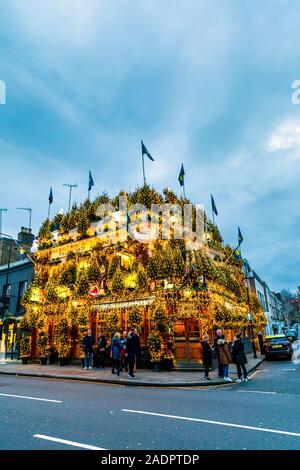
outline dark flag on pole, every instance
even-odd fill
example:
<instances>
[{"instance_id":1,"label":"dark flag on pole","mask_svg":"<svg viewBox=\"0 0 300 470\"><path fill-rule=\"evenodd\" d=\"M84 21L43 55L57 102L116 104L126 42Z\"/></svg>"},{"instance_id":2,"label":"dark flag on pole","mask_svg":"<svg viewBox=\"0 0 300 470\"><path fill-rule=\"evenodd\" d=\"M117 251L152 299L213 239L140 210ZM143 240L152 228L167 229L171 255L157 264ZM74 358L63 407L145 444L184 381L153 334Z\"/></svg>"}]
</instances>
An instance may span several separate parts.
<instances>
[{"instance_id":1,"label":"dark flag on pole","mask_svg":"<svg viewBox=\"0 0 300 470\"><path fill-rule=\"evenodd\" d=\"M214 199L212 194L211 193L211 198L212 210L215 215L218 215L218 213L215 203Z\"/></svg>"},{"instance_id":2,"label":"dark flag on pole","mask_svg":"<svg viewBox=\"0 0 300 470\"><path fill-rule=\"evenodd\" d=\"M178 180L180 184L180 186L184 186L184 179L185 173L184 168L182 163L181 167L180 174L179 172Z\"/></svg>"},{"instance_id":3,"label":"dark flag on pole","mask_svg":"<svg viewBox=\"0 0 300 470\"><path fill-rule=\"evenodd\" d=\"M94 185L93 177L92 176L91 171L89 171L89 180L88 187L88 191L92 190L91 189Z\"/></svg>"},{"instance_id":4,"label":"dark flag on pole","mask_svg":"<svg viewBox=\"0 0 300 470\"><path fill-rule=\"evenodd\" d=\"M143 157L146 154L150 160L154 161L153 157L150 154L147 149L142 140L141 139L142 155Z\"/></svg>"},{"instance_id":5,"label":"dark flag on pole","mask_svg":"<svg viewBox=\"0 0 300 470\"><path fill-rule=\"evenodd\" d=\"M49 204L52 204L53 202L53 196L52 187L50 188L49 199Z\"/></svg>"},{"instance_id":6,"label":"dark flag on pole","mask_svg":"<svg viewBox=\"0 0 300 470\"><path fill-rule=\"evenodd\" d=\"M240 245L243 241L243 236L242 236L240 228L238 226L238 244Z\"/></svg>"}]
</instances>

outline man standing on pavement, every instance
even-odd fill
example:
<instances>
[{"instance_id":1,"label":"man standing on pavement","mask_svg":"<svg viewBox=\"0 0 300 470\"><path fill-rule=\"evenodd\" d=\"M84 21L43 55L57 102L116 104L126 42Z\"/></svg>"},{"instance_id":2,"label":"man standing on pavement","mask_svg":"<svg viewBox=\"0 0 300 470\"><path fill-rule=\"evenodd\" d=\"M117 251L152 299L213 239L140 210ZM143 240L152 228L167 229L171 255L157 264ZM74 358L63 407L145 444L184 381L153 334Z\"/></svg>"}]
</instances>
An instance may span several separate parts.
<instances>
[{"instance_id":1,"label":"man standing on pavement","mask_svg":"<svg viewBox=\"0 0 300 470\"><path fill-rule=\"evenodd\" d=\"M223 366L220 362L219 352L218 347L218 341L220 338L222 334L222 330L220 329L219 329L216 331L216 335L214 339L214 351L217 355L218 365L218 377L224 378L223 377Z\"/></svg>"},{"instance_id":2,"label":"man standing on pavement","mask_svg":"<svg viewBox=\"0 0 300 470\"><path fill-rule=\"evenodd\" d=\"M134 328L131 328L129 333L127 337L127 341L128 367L129 367L128 374L128 378L133 378L135 377L133 373L137 357L140 355L141 348L140 347L140 341L136 331Z\"/></svg>"},{"instance_id":3,"label":"man standing on pavement","mask_svg":"<svg viewBox=\"0 0 300 470\"><path fill-rule=\"evenodd\" d=\"M91 329L88 329L86 334L83 339L84 360L84 369L87 370L87 368L92 369L92 361L93 353L94 339L91 333Z\"/></svg>"}]
</instances>

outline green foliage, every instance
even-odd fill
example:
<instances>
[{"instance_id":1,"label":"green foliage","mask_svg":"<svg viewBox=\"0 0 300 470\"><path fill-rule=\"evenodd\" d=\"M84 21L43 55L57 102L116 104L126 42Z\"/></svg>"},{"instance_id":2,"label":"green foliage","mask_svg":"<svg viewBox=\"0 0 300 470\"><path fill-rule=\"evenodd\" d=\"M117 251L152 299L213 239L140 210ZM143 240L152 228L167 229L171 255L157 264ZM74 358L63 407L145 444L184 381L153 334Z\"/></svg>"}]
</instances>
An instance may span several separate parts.
<instances>
[{"instance_id":1,"label":"green foliage","mask_svg":"<svg viewBox=\"0 0 300 470\"><path fill-rule=\"evenodd\" d=\"M181 252L179 249L175 249L173 253L173 261L174 259L173 265L173 269L174 275L178 276L182 276L184 273L184 260Z\"/></svg>"},{"instance_id":2,"label":"green foliage","mask_svg":"<svg viewBox=\"0 0 300 470\"><path fill-rule=\"evenodd\" d=\"M141 264L138 266L137 281L137 288L140 290L146 290L148 286L148 282L147 275L146 271L142 265Z\"/></svg>"},{"instance_id":3,"label":"green foliage","mask_svg":"<svg viewBox=\"0 0 300 470\"><path fill-rule=\"evenodd\" d=\"M149 259L147 267L147 272L148 276L152 279L158 279L160 276L160 264L157 256L151 256Z\"/></svg>"},{"instance_id":4,"label":"green foliage","mask_svg":"<svg viewBox=\"0 0 300 470\"><path fill-rule=\"evenodd\" d=\"M166 313L164 309L160 307L159 307L157 308L156 308L152 315L152 320L156 329L160 332L162 333L166 331L168 326L168 318Z\"/></svg>"},{"instance_id":5,"label":"green foliage","mask_svg":"<svg viewBox=\"0 0 300 470\"><path fill-rule=\"evenodd\" d=\"M207 224L207 228L208 232L212 235L212 238L213 244L217 244L217 246L220 246L223 242L223 240L220 233L218 228L216 225L209 221Z\"/></svg>"},{"instance_id":6,"label":"green foliage","mask_svg":"<svg viewBox=\"0 0 300 470\"><path fill-rule=\"evenodd\" d=\"M61 228L60 227L62 221L64 217L64 215L59 213L55 215L51 223L51 231L57 230Z\"/></svg>"},{"instance_id":7,"label":"green foliage","mask_svg":"<svg viewBox=\"0 0 300 470\"><path fill-rule=\"evenodd\" d=\"M159 271L160 277L165 278L170 278L173 276L175 268L174 263L173 255L171 250L170 249L166 249L161 253L160 253L158 257L158 261L160 265L159 267Z\"/></svg>"},{"instance_id":8,"label":"green foliage","mask_svg":"<svg viewBox=\"0 0 300 470\"><path fill-rule=\"evenodd\" d=\"M84 269L80 269L77 273L76 287L76 291L78 296L84 296L88 294L90 287L90 282L88 277L87 270L83 268Z\"/></svg>"},{"instance_id":9,"label":"green foliage","mask_svg":"<svg viewBox=\"0 0 300 470\"><path fill-rule=\"evenodd\" d=\"M65 286L70 286L75 284L76 280L76 278L77 268L75 263L71 263L67 265L67 266L61 273L59 277L59 284Z\"/></svg>"},{"instance_id":10,"label":"green foliage","mask_svg":"<svg viewBox=\"0 0 300 470\"><path fill-rule=\"evenodd\" d=\"M57 347L59 355L59 357L69 357L71 351L70 340L69 342L70 330L69 324L67 320L68 319L62 318L59 322L58 329L59 327L59 335L57 339Z\"/></svg>"},{"instance_id":11,"label":"green foliage","mask_svg":"<svg viewBox=\"0 0 300 470\"><path fill-rule=\"evenodd\" d=\"M95 258L93 258L87 270L87 275L90 282L100 282L100 281L102 277L101 271L98 262Z\"/></svg>"},{"instance_id":12,"label":"green foliage","mask_svg":"<svg viewBox=\"0 0 300 470\"><path fill-rule=\"evenodd\" d=\"M124 291L124 281L122 273L120 268L118 266L117 270L116 270L112 280L112 290L114 293L121 292L123 289Z\"/></svg>"},{"instance_id":13,"label":"green foliage","mask_svg":"<svg viewBox=\"0 0 300 470\"><path fill-rule=\"evenodd\" d=\"M39 229L38 236L39 240L48 240L52 238L51 227L51 223L49 218L47 218L42 224L40 230Z\"/></svg>"},{"instance_id":14,"label":"green foliage","mask_svg":"<svg viewBox=\"0 0 300 470\"><path fill-rule=\"evenodd\" d=\"M49 338L48 334L44 331L40 331L37 336L37 340L36 342L38 349L39 347L41 357L43 357L47 356L48 351L49 347Z\"/></svg>"},{"instance_id":15,"label":"green foliage","mask_svg":"<svg viewBox=\"0 0 300 470\"><path fill-rule=\"evenodd\" d=\"M27 334L23 334L20 341L20 357L30 357L31 353L31 335Z\"/></svg>"},{"instance_id":16,"label":"green foliage","mask_svg":"<svg viewBox=\"0 0 300 470\"><path fill-rule=\"evenodd\" d=\"M78 227L77 225L78 232L80 235L85 236L90 225L90 222L87 214L85 211L81 211L78 220Z\"/></svg>"},{"instance_id":17,"label":"green foliage","mask_svg":"<svg viewBox=\"0 0 300 470\"><path fill-rule=\"evenodd\" d=\"M60 232L63 233L67 232L68 231L70 227L70 223L69 214L65 214L62 219L60 225Z\"/></svg>"},{"instance_id":18,"label":"green foliage","mask_svg":"<svg viewBox=\"0 0 300 470\"><path fill-rule=\"evenodd\" d=\"M131 310L128 315L128 325L131 327L135 327L140 326L143 320L143 316L141 310L136 308L136 309Z\"/></svg>"},{"instance_id":19,"label":"green foliage","mask_svg":"<svg viewBox=\"0 0 300 470\"><path fill-rule=\"evenodd\" d=\"M164 196L165 198L165 202L171 204L179 204L181 205L183 201L182 200L182 199L177 196L170 188L165 188L163 191Z\"/></svg>"},{"instance_id":20,"label":"green foliage","mask_svg":"<svg viewBox=\"0 0 300 470\"><path fill-rule=\"evenodd\" d=\"M163 342L162 338L159 333L153 332L151 333L150 333L147 340L147 344L148 350L150 354L151 359L160 359L160 357L162 353Z\"/></svg>"},{"instance_id":21,"label":"green foliage","mask_svg":"<svg viewBox=\"0 0 300 470\"><path fill-rule=\"evenodd\" d=\"M74 204L71 209L70 213L69 214L69 229L75 228L77 226L79 217L79 210L76 204Z\"/></svg>"},{"instance_id":22,"label":"green foliage","mask_svg":"<svg viewBox=\"0 0 300 470\"><path fill-rule=\"evenodd\" d=\"M46 286L46 298L47 302L51 303L55 303L59 302L59 297L57 293L56 288L52 283L48 282Z\"/></svg>"},{"instance_id":23,"label":"green foliage","mask_svg":"<svg viewBox=\"0 0 300 470\"><path fill-rule=\"evenodd\" d=\"M109 314L108 313L107 319L106 317L108 331L109 330L112 333L114 333L118 331L118 327L119 319L117 313L113 312Z\"/></svg>"},{"instance_id":24,"label":"green foliage","mask_svg":"<svg viewBox=\"0 0 300 470\"><path fill-rule=\"evenodd\" d=\"M120 257L118 256L114 256L111 261L109 265L107 275L108 279L112 279L113 278L115 273L117 269L120 265Z\"/></svg>"},{"instance_id":25,"label":"green foliage","mask_svg":"<svg viewBox=\"0 0 300 470\"><path fill-rule=\"evenodd\" d=\"M148 185L144 185L144 186L137 188L130 196L130 203L133 204L143 204L149 209L151 208L151 204L161 204L163 203L163 199L161 195L152 187Z\"/></svg>"}]
</instances>

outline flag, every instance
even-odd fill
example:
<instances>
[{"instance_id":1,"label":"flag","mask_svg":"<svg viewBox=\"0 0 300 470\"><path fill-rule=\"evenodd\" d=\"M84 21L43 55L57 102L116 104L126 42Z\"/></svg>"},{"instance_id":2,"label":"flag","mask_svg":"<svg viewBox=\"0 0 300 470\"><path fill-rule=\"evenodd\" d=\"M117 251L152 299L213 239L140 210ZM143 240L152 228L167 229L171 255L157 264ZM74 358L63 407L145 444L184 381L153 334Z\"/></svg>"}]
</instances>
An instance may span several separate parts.
<instances>
[{"instance_id":1,"label":"flag","mask_svg":"<svg viewBox=\"0 0 300 470\"><path fill-rule=\"evenodd\" d=\"M142 152L142 156L144 156L146 154L150 160L154 161L153 157L150 154L144 144L142 140L141 139Z\"/></svg>"},{"instance_id":2,"label":"flag","mask_svg":"<svg viewBox=\"0 0 300 470\"><path fill-rule=\"evenodd\" d=\"M243 236L242 236L240 228L238 226L238 244L240 245L243 241Z\"/></svg>"},{"instance_id":3,"label":"flag","mask_svg":"<svg viewBox=\"0 0 300 470\"><path fill-rule=\"evenodd\" d=\"M180 172L178 178L178 180L181 186L184 186L184 178L185 174L183 164L182 164Z\"/></svg>"},{"instance_id":4,"label":"flag","mask_svg":"<svg viewBox=\"0 0 300 470\"><path fill-rule=\"evenodd\" d=\"M212 194L211 193L211 198L212 210L215 215L218 215L218 213L215 203L214 199Z\"/></svg>"},{"instance_id":5,"label":"flag","mask_svg":"<svg viewBox=\"0 0 300 470\"><path fill-rule=\"evenodd\" d=\"M238 261L241 260L241 253L239 249L236 249L234 253L234 256Z\"/></svg>"},{"instance_id":6,"label":"flag","mask_svg":"<svg viewBox=\"0 0 300 470\"><path fill-rule=\"evenodd\" d=\"M49 199L49 204L52 204L53 202L53 196L52 187L50 188Z\"/></svg>"},{"instance_id":7,"label":"flag","mask_svg":"<svg viewBox=\"0 0 300 470\"><path fill-rule=\"evenodd\" d=\"M89 171L89 180L88 187L88 191L92 190L91 189L94 185L93 177L92 176L91 171Z\"/></svg>"},{"instance_id":8,"label":"flag","mask_svg":"<svg viewBox=\"0 0 300 470\"><path fill-rule=\"evenodd\" d=\"M22 246L19 242L20 241L14 240L15 244L18 246L19 250L19 257L20 259L24 259L26 257L26 253Z\"/></svg>"}]
</instances>

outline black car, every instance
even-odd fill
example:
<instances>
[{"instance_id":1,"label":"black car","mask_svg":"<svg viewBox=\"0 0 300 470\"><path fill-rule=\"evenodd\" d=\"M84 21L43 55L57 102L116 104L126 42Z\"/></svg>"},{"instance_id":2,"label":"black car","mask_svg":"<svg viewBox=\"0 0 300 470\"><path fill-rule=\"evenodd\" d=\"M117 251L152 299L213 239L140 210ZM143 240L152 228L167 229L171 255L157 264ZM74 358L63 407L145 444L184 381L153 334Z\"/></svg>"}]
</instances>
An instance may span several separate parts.
<instances>
[{"instance_id":1,"label":"black car","mask_svg":"<svg viewBox=\"0 0 300 470\"><path fill-rule=\"evenodd\" d=\"M285 336L287 337L290 342L296 341L298 339L298 335L296 330L294 329L288 329L284 331Z\"/></svg>"},{"instance_id":2,"label":"black car","mask_svg":"<svg viewBox=\"0 0 300 470\"><path fill-rule=\"evenodd\" d=\"M264 351L266 360L277 357L285 357L291 361L293 350L291 343L288 338L284 335L280 334L281 335L266 336L264 344Z\"/></svg>"}]
</instances>

